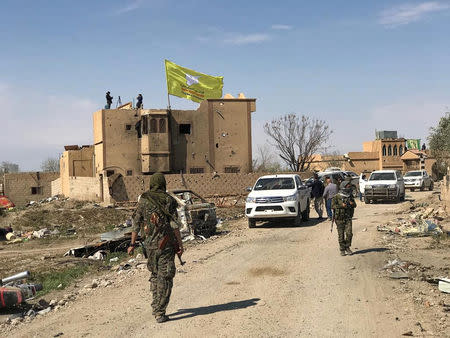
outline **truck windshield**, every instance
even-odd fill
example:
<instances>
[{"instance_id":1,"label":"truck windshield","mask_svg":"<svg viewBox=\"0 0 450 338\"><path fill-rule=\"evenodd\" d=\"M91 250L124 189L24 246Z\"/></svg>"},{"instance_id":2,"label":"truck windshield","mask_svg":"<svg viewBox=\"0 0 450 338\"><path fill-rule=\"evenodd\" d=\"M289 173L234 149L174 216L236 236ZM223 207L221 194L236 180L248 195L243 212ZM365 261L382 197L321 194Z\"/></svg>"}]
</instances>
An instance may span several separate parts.
<instances>
[{"instance_id":1,"label":"truck windshield","mask_svg":"<svg viewBox=\"0 0 450 338\"><path fill-rule=\"evenodd\" d=\"M414 171L410 172L407 172L404 177L422 176L421 172L419 171Z\"/></svg>"},{"instance_id":2,"label":"truck windshield","mask_svg":"<svg viewBox=\"0 0 450 338\"><path fill-rule=\"evenodd\" d=\"M372 173L369 180L371 181L384 180L396 180L395 174L393 173Z\"/></svg>"},{"instance_id":3,"label":"truck windshield","mask_svg":"<svg viewBox=\"0 0 450 338\"><path fill-rule=\"evenodd\" d=\"M288 178L284 177L286 178L263 178L259 179L255 185L254 190L270 190L291 189L295 189L295 186L294 181L292 178Z\"/></svg>"}]
</instances>

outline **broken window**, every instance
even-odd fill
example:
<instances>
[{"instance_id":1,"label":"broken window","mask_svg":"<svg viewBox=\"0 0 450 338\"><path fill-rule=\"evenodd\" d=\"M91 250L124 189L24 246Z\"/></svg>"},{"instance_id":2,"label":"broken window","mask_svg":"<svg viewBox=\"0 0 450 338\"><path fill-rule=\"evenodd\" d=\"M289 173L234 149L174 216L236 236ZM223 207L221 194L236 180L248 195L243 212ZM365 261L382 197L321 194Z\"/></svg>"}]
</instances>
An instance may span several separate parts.
<instances>
[{"instance_id":1,"label":"broken window","mask_svg":"<svg viewBox=\"0 0 450 338\"><path fill-rule=\"evenodd\" d=\"M204 168L202 167L194 167L190 168L190 173L193 174L197 174L204 173Z\"/></svg>"},{"instance_id":2,"label":"broken window","mask_svg":"<svg viewBox=\"0 0 450 338\"><path fill-rule=\"evenodd\" d=\"M148 120L147 116L143 115L145 116L142 116L142 134L148 134Z\"/></svg>"},{"instance_id":3,"label":"broken window","mask_svg":"<svg viewBox=\"0 0 450 338\"><path fill-rule=\"evenodd\" d=\"M131 131L131 124L126 124L125 126L125 130L129 131L130 129Z\"/></svg>"},{"instance_id":4,"label":"broken window","mask_svg":"<svg viewBox=\"0 0 450 338\"><path fill-rule=\"evenodd\" d=\"M182 134L191 134L191 124L180 124L179 127L179 133Z\"/></svg>"},{"instance_id":5,"label":"broken window","mask_svg":"<svg viewBox=\"0 0 450 338\"><path fill-rule=\"evenodd\" d=\"M159 121L159 133L166 133L166 122L165 118L161 118Z\"/></svg>"},{"instance_id":6,"label":"broken window","mask_svg":"<svg viewBox=\"0 0 450 338\"><path fill-rule=\"evenodd\" d=\"M109 177L113 175L114 175L115 171L113 170L107 170L106 172L106 176Z\"/></svg>"},{"instance_id":7,"label":"broken window","mask_svg":"<svg viewBox=\"0 0 450 338\"><path fill-rule=\"evenodd\" d=\"M225 169L225 173L238 173L240 172L240 168L237 166L226 166Z\"/></svg>"},{"instance_id":8,"label":"broken window","mask_svg":"<svg viewBox=\"0 0 450 338\"><path fill-rule=\"evenodd\" d=\"M390 144L388 147L388 156L392 156L392 148Z\"/></svg>"},{"instance_id":9,"label":"broken window","mask_svg":"<svg viewBox=\"0 0 450 338\"><path fill-rule=\"evenodd\" d=\"M383 145L382 150L382 155L385 156L386 156L386 147L387 146Z\"/></svg>"},{"instance_id":10,"label":"broken window","mask_svg":"<svg viewBox=\"0 0 450 338\"><path fill-rule=\"evenodd\" d=\"M157 120L154 118L153 117L150 121L150 133L157 133Z\"/></svg>"},{"instance_id":11,"label":"broken window","mask_svg":"<svg viewBox=\"0 0 450 338\"><path fill-rule=\"evenodd\" d=\"M41 195L42 193L42 187L31 187L31 194L34 195L38 194Z\"/></svg>"},{"instance_id":12,"label":"broken window","mask_svg":"<svg viewBox=\"0 0 450 338\"><path fill-rule=\"evenodd\" d=\"M398 145L394 145L393 150L393 155L396 156L398 155L397 146Z\"/></svg>"},{"instance_id":13,"label":"broken window","mask_svg":"<svg viewBox=\"0 0 450 338\"><path fill-rule=\"evenodd\" d=\"M132 170L127 170L126 175L128 176L132 176Z\"/></svg>"}]
</instances>

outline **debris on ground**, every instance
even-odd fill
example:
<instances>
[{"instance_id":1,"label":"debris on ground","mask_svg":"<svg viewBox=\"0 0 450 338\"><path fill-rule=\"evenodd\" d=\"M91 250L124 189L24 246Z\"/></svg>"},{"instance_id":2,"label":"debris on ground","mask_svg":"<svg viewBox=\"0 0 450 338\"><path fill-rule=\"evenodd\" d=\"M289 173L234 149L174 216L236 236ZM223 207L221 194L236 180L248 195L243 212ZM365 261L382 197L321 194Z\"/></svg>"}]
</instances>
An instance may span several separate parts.
<instances>
[{"instance_id":1,"label":"debris on ground","mask_svg":"<svg viewBox=\"0 0 450 338\"><path fill-rule=\"evenodd\" d=\"M377 230L383 232L387 232L397 234L408 237L413 236L421 237L428 236L437 236L443 233L441 226L431 220L427 220L418 218L414 218L410 220L401 218L396 221L392 221L382 225L377 226Z\"/></svg>"},{"instance_id":2,"label":"debris on ground","mask_svg":"<svg viewBox=\"0 0 450 338\"><path fill-rule=\"evenodd\" d=\"M450 293L450 279L446 278L440 278L439 281L438 287L440 291L446 293Z\"/></svg>"}]
</instances>

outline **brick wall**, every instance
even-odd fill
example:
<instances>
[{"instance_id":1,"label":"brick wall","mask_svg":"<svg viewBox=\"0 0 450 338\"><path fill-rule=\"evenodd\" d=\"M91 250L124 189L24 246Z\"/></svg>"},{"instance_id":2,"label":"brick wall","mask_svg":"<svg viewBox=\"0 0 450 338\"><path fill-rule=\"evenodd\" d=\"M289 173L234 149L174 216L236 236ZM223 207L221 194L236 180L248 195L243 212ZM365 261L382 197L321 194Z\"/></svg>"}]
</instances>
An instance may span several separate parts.
<instances>
[{"instance_id":1,"label":"brick wall","mask_svg":"<svg viewBox=\"0 0 450 338\"><path fill-rule=\"evenodd\" d=\"M4 181L3 179L5 195L17 206L23 206L32 201L38 201L42 199L50 197L52 195L51 186L51 182L59 177L59 173L53 172L24 172L20 173L9 173L4 175Z\"/></svg>"},{"instance_id":2,"label":"brick wall","mask_svg":"<svg viewBox=\"0 0 450 338\"><path fill-rule=\"evenodd\" d=\"M171 174L165 175L168 190L179 189L189 189L206 198L216 197L237 196L244 196L248 194L245 189L253 185L259 177L264 175L264 173L258 173L240 174L226 173L214 174L209 173L205 174ZM118 201L136 201L138 196L148 189L149 186L150 176L113 176L108 179L109 192L113 200ZM311 176L311 173L299 173L303 179Z\"/></svg>"}]
</instances>

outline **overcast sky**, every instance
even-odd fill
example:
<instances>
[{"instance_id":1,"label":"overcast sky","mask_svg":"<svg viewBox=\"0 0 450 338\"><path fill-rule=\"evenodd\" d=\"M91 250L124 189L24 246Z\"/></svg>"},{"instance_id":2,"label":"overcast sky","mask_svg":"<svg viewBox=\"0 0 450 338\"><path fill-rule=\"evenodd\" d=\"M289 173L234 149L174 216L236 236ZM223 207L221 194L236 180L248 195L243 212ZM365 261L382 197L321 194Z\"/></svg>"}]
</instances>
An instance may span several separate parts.
<instances>
[{"instance_id":1,"label":"overcast sky","mask_svg":"<svg viewBox=\"0 0 450 338\"><path fill-rule=\"evenodd\" d=\"M38 170L43 158L59 156L66 144L92 144L92 112L102 107L106 90L110 90L115 99L121 94L123 103L143 92L145 108L165 108L167 104L166 87L163 62L165 58L184 66L205 73L224 76L224 92L236 95L240 92L257 99L257 110L253 115L254 149L267 141L261 128L265 122L286 113L300 113L327 120L334 131L332 140L333 150L344 152L362 150L362 142L374 138L375 129L398 130L403 137L425 139L429 129L450 106L449 61L450 1L299 1L275 1L153 0L129 1L108 0L100 1L8 1L2 1L0 16L0 110L1 136L0 161L11 161L19 164L22 170ZM199 105L186 100L173 98L172 107L178 109L192 109Z\"/></svg>"}]
</instances>

